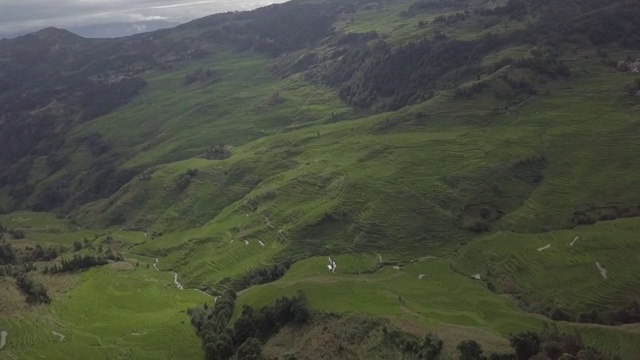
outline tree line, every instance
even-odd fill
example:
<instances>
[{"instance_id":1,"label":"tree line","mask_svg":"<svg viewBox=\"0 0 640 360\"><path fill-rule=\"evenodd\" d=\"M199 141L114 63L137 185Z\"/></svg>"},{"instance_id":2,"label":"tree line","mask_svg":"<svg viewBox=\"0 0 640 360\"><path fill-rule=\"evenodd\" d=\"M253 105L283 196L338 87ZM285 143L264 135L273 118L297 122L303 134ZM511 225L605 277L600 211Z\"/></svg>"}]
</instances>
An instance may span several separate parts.
<instances>
[{"instance_id":1,"label":"tree line","mask_svg":"<svg viewBox=\"0 0 640 360\"><path fill-rule=\"evenodd\" d=\"M289 259L278 263L262 267L256 268L237 278L232 279L228 278L221 280L219 285L222 286L227 287L237 292L241 291L252 286L258 285L275 281L281 278L289 269L295 261L294 259Z\"/></svg>"},{"instance_id":2,"label":"tree line","mask_svg":"<svg viewBox=\"0 0 640 360\"><path fill-rule=\"evenodd\" d=\"M225 360L234 357L241 359L261 359L262 344L285 325L293 322L304 323L311 317L305 294L300 292L292 298L286 297L279 298L274 304L257 310L250 307L244 306L239 317L231 327L229 323L234 310L236 297L235 292L229 290L219 297L212 308L205 304L202 308L190 309L191 321L202 341L205 352L205 358L211 360Z\"/></svg>"},{"instance_id":3,"label":"tree line","mask_svg":"<svg viewBox=\"0 0 640 360\"><path fill-rule=\"evenodd\" d=\"M44 272L52 274L85 270L90 268L107 264L111 261L124 261L122 255L115 253L109 250L105 254L95 255L81 255L75 254L71 259L63 259L58 263L53 264L44 268Z\"/></svg>"},{"instance_id":4,"label":"tree line","mask_svg":"<svg viewBox=\"0 0 640 360\"><path fill-rule=\"evenodd\" d=\"M603 354L597 350L584 344L580 336L577 332L573 334L559 331L554 325L545 325L542 331L538 332L533 331L519 332L510 335L509 340L513 353L496 353L486 354L479 343L474 340L464 340L456 346L460 360L529 360L533 359L556 360L615 360L620 358L617 356L612 356Z\"/></svg>"}]
</instances>

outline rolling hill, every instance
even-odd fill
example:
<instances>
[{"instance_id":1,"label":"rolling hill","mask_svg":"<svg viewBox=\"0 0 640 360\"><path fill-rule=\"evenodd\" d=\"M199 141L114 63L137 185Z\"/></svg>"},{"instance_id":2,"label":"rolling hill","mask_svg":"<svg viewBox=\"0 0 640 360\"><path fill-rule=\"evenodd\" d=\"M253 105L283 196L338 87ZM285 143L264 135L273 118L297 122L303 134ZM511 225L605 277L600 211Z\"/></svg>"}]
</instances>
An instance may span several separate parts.
<instances>
[{"instance_id":1,"label":"rolling hill","mask_svg":"<svg viewBox=\"0 0 640 360\"><path fill-rule=\"evenodd\" d=\"M50 358L249 358L256 351L270 358L426 358L432 333L444 342L433 357L458 358L458 343L471 338L481 344L486 355L528 358L512 346L515 333L539 333L539 358L589 358L577 353L583 345L607 358L633 359L640 352L637 259L638 196L640 75L630 70L640 53L639 9L634 1L473 0L295 1L250 11L209 16L175 28L116 39L86 39L53 27L0 44L0 203L3 244L0 328L9 334L0 354L16 359L45 354ZM25 277L48 290L50 303L34 304L23 286ZM75 260L101 264L68 272L57 268ZM299 291L307 295L310 319L299 314ZM575 351L559 346L570 333L581 345ZM53 256L44 256L36 247L57 250Z\"/></svg>"}]
</instances>

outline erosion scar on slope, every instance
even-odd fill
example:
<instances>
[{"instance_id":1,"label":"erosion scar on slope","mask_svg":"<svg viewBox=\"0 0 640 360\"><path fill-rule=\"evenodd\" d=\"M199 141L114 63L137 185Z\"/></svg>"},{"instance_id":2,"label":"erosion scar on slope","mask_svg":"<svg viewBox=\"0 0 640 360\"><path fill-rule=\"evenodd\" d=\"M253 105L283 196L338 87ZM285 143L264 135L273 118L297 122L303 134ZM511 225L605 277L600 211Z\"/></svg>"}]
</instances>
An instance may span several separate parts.
<instances>
[{"instance_id":1,"label":"erosion scar on slope","mask_svg":"<svg viewBox=\"0 0 640 360\"><path fill-rule=\"evenodd\" d=\"M0 350L4 348L6 344L6 340L8 335L8 332L6 331L0 331Z\"/></svg>"},{"instance_id":2,"label":"erosion scar on slope","mask_svg":"<svg viewBox=\"0 0 640 360\"><path fill-rule=\"evenodd\" d=\"M540 252L548 249L552 246L549 244L546 245L537 249L537 252L538 250Z\"/></svg>"},{"instance_id":3,"label":"erosion scar on slope","mask_svg":"<svg viewBox=\"0 0 640 360\"><path fill-rule=\"evenodd\" d=\"M598 269L603 277L603 278L607 279L607 272L606 268L602 267L602 265L598 262L596 262L596 265Z\"/></svg>"},{"instance_id":4,"label":"erosion scar on slope","mask_svg":"<svg viewBox=\"0 0 640 360\"><path fill-rule=\"evenodd\" d=\"M178 273L176 272L174 272L174 282L178 289L183 290L184 290L184 288L182 284L178 282Z\"/></svg>"},{"instance_id":5,"label":"erosion scar on slope","mask_svg":"<svg viewBox=\"0 0 640 360\"><path fill-rule=\"evenodd\" d=\"M579 238L579 236L576 236L570 244L570 245L572 248L574 244Z\"/></svg>"},{"instance_id":6,"label":"erosion scar on slope","mask_svg":"<svg viewBox=\"0 0 640 360\"><path fill-rule=\"evenodd\" d=\"M65 336L55 331L52 331L52 333L60 338L60 342L62 342L65 338Z\"/></svg>"}]
</instances>

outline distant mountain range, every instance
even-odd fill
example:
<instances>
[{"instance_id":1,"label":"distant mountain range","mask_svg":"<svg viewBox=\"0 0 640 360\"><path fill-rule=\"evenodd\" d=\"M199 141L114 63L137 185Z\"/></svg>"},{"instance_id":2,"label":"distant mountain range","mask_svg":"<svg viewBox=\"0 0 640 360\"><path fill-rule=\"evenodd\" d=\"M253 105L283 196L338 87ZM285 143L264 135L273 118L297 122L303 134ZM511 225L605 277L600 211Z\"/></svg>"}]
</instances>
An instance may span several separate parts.
<instances>
[{"instance_id":1,"label":"distant mountain range","mask_svg":"<svg viewBox=\"0 0 640 360\"><path fill-rule=\"evenodd\" d=\"M155 30L171 28L182 24L176 21L160 20L150 20L131 23L119 22L81 26L70 27L67 29L71 32L86 38L108 38L123 37L140 33L155 31ZM0 39L5 38L11 39L28 33L32 31L5 33L0 32Z\"/></svg>"}]
</instances>

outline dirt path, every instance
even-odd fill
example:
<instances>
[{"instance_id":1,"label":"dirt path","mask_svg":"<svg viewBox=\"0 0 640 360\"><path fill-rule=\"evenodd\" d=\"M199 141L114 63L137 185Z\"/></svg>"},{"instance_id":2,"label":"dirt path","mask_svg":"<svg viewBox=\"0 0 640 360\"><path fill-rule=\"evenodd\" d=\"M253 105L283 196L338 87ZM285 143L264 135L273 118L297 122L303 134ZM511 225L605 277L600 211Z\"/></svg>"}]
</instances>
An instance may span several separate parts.
<instances>
[{"instance_id":1,"label":"dirt path","mask_svg":"<svg viewBox=\"0 0 640 360\"><path fill-rule=\"evenodd\" d=\"M52 332L54 335L59 337L60 338L60 342L62 342L65 338L65 336L55 331L52 331Z\"/></svg>"},{"instance_id":2,"label":"dirt path","mask_svg":"<svg viewBox=\"0 0 640 360\"><path fill-rule=\"evenodd\" d=\"M576 236L570 244L570 245L572 248L574 244L579 238L579 236Z\"/></svg>"},{"instance_id":3,"label":"dirt path","mask_svg":"<svg viewBox=\"0 0 640 360\"><path fill-rule=\"evenodd\" d=\"M332 273L335 273L335 270L337 266L334 260L330 257L328 257L328 264L327 266L330 271L332 271Z\"/></svg>"},{"instance_id":4,"label":"dirt path","mask_svg":"<svg viewBox=\"0 0 640 360\"><path fill-rule=\"evenodd\" d=\"M258 241L260 245L264 247L265 245L262 241Z\"/></svg>"},{"instance_id":5,"label":"dirt path","mask_svg":"<svg viewBox=\"0 0 640 360\"><path fill-rule=\"evenodd\" d=\"M178 289L183 290L185 290L184 286L178 281L178 273L174 271L174 283ZM194 290L203 294L214 298L214 300L217 298L199 289L187 289L190 290ZM158 270L160 270L157 266L159 259L155 259L154 267Z\"/></svg>"},{"instance_id":6,"label":"dirt path","mask_svg":"<svg viewBox=\"0 0 640 360\"><path fill-rule=\"evenodd\" d=\"M174 282L178 289L183 290L184 290L184 288L182 284L178 282L178 273L176 272L174 272Z\"/></svg>"},{"instance_id":7,"label":"dirt path","mask_svg":"<svg viewBox=\"0 0 640 360\"><path fill-rule=\"evenodd\" d=\"M602 267L602 265L598 262L596 262L596 265L598 269L603 277L603 278L607 279L607 272L606 268Z\"/></svg>"},{"instance_id":8,"label":"dirt path","mask_svg":"<svg viewBox=\"0 0 640 360\"><path fill-rule=\"evenodd\" d=\"M8 332L6 331L1 331L0 334L0 350L4 348L5 347L8 334Z\"/></svg>"},{"instance_id":9,"label":"dirt path","mask_svg":"<svg viewBox=\"0 0 640 360\"><path fill-rule=\"evenodd\" d=\"M550 248L552 246L549 244L546 245L537 249L537 251L541 252Z\"/></svg>"}]
</instances>

